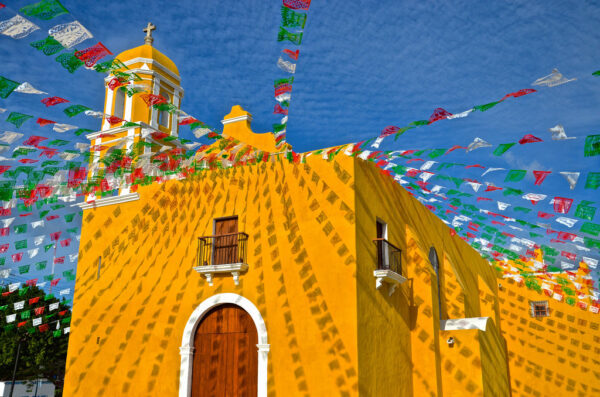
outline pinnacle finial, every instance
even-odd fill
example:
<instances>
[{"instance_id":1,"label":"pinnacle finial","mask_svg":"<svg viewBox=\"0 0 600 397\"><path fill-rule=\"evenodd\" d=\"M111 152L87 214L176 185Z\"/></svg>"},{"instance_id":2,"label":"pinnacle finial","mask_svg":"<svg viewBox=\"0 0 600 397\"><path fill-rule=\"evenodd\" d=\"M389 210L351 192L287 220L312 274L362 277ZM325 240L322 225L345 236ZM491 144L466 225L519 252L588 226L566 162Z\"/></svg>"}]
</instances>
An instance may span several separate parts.
<instances>
[{"instance_id":1,"label":"pinnacle finial","mask_svg":"<svg viewBox=\"0 0 600 397\"><path fill-rule=\"evenodd\" d=\"M154 39L153 39L152 35L152 31L156 29L156 26L154 25L150 22L149 21L147 27L142 30L146 33L145 39L144 37L145 44L152 45Z\"/></svg>"}]
</instances>

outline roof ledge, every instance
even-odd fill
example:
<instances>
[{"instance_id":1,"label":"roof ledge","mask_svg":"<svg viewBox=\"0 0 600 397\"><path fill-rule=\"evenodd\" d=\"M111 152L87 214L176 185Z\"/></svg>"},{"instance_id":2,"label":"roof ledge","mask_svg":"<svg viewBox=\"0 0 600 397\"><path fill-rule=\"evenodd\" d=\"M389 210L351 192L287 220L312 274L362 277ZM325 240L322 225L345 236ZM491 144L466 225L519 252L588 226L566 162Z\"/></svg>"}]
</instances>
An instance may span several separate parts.
<instances>
[{"instance_id":1,"label":"roof ledge","mask_svg":"<svg viewBox=\"0 0 600 397\"><path fill-rule=\"evenodd\" d=\"M440 330L444 331L465 330L478 329L482 331L486 331L487 322L490 317L480 317L476 318L464 318L456 319L440 320Z\"/></svg>"}]
</instances>

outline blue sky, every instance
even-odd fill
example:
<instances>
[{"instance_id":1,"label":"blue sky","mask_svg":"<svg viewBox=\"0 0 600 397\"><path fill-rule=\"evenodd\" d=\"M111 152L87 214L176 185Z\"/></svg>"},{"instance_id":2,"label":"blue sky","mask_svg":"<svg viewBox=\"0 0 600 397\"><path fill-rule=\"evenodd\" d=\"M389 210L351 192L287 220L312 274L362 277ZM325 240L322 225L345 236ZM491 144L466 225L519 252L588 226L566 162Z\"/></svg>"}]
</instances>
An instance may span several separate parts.
<instances>
[{"instance_id":1,"label":"blue sky","mask_svg":"<svg viewBox=\"0 0 600 397\"><path fill-rule=\"evenodd\" d=\"M554 68L575 81L520 98L510 99L483 113L475 113L464 119L442 121L404 133L396 142L389 138L381 145L384 150L446 148L457 144L466 146L479 136L495 146L468 153L459 150L439 160L529 170L526 178L518 183L504 184L505 173L488 174L481 179L481 170L451 170L455 176L485 180L530 192L575 198L571 218L579 200L598 200L598 190L583 189L587 171L600 171L600 156L583 158L584 137L599 133L600 78L590 74L600 68L600 3L579 1L507 1L485 2L457 1L373 1L327 2L314 0L310 8L294 82L288 127L288 140L298 152L372 138L388 125L404 126L415 120L427 119L435 108L442 107L453 114L497 100L507 93L530 87L534 80L550 73ZM280 21L280 1L109 1L95 2L64 0L63 4L72 13L47 21L35 21L43 28L20 41L0 36L0 75L19 81L27 81L38 88L101 111L103 103L103 75L81 69L71 75L52 59L31 48L29 42L43 38L48 27L77 19L96 36L76 47L82 49L101 41L115 54L143 43L143 28L149 20L157 26L154 45L178 64L185 92L182 106L187 112L215 127L234 104L239 104L254 115L253 128L256 132L270 131L278 119L273 113L273 80L286 75L275 66L282 46L276 39ZM98 120L82 116L69 120L57 109L46 109L37 98L16 93L0 103L1 107L98 130ZM542 138L544 142L512 147L502 158L491 154L497 144L517 141L527 133ZM560 123L574 140L551 141L548 129ZM582 171L577 189L571 190L559 171ZM554 171L541 186L533 186L533 169ZM50 137L54 134L30 121L28 133ZM2 1L15 11L30 1ZM547 199L532 211L554 212ZM8 19L15 13L7 9L0 10L0 20ZM524 200L492 195L488 197L508 202ZM0 130L14 130L13 126L0 121ZM85 141L64 133L57 138ZM184 126L180 134L187 139L193 137Z\"/></svg>"}]
</instances>

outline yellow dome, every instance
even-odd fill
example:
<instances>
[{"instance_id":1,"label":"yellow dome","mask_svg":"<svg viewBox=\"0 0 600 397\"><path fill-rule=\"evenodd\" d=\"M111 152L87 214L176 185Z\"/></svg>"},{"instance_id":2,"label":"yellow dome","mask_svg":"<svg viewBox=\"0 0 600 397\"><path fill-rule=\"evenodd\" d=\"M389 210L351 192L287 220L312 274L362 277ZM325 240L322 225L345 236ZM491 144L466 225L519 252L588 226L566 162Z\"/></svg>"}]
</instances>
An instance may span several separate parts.
<instances>
[{"instance_id":1,"label":"yellow dome","mask_svg":"<svg viewBox=\"0 0 600 397\"><path fill-rule=\"evenodd\" d=\"M147 44L145 44L138 47L127 50L123 52L116 56L121 62L125 62L135 58L143 58L154 59L159 63L178 76L180 76L178 69L173 61L154 47Z\"/></svg>"}]
</instances>

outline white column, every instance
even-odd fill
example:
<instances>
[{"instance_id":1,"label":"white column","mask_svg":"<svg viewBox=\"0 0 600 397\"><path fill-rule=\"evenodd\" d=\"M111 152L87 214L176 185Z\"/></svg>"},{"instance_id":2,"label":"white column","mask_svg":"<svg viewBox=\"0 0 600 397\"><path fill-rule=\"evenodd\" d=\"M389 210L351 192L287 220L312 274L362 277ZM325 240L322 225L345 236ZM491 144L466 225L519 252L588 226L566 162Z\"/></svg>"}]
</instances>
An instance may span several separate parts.
<instances>
[{"instance_id":1,"label":"white column","mask_svg":"<svg viewBox=\"0 0 600 397\"><path fill-rule=\"evenodd\" d=\"M110 115L114 114L113 103L113 92L114 91L107 87L106 86L105 107L105 113ZM105 120L102 126L101 130L106 130L110 128L111 128L110 124Z\"/></svg>"}]
</instances>

